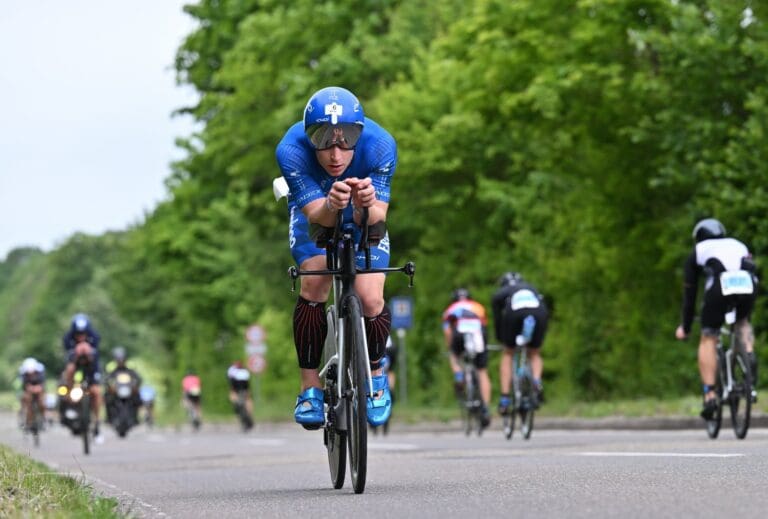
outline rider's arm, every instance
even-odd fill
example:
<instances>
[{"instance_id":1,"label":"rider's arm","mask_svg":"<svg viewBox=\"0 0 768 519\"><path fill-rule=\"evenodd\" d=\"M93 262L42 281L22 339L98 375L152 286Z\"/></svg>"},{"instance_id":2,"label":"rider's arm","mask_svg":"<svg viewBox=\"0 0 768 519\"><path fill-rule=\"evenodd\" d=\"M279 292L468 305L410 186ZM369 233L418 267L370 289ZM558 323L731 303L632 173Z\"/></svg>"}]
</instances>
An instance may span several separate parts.
<instances>
[{"instance_id":1,"label":"rider's arm","mask_svg":"<svg viewBox=\"0 0 768 519\"><path fill-rule=\"evenodd\" d=\"M443 333L446 347L450 348L453 336L453 329L455 326L456 316L449 312L450 306L443 314L442 323Z\"/></svg>"},{"instance_id":2,"label":"rider's arm","mask_svg":"<svg viewBox=\"0 0 768 519\"><path fill-rule=\"evenodd\" d=\"M329 202L327 197L311 201L302 208L302 211L309 222L319 224L325 227L333 227L336 225L336 221L338 210L333 207Z\"/></svg>"},{"instance_id":3,"label":"rider's arm","mask_svg":"<svg viewBox=\"0 0 768 519\"><path fill-rule=\"evenodd\" d=\"M509 291L503 288L496 291L492 297L491 306L494 325L495 336L498 341L502 341L502 320L503 312L509 292Z\"/></svg>"},{"instance_id":4,"label":"rider's arm","mask_svg":"<svg viewBox=\"0 0 768 519\"><path fill-rule=\"evenodd\" d=\"M368 221L369 225L382 221L386 221L386 217L389 204L378 200L376 200L373 205L368 208L369 212ZM356 224L360 225L362 217L362 212L359 208L355 208L353 217Z\"/></svg>"},{"instance_id":5,"label":"rider's arm","mask_svg":"<svg viewBox=\"0 0 768 519\"><path fill-rule=\"evenodd\" d=\"M698 277L701 269L698 265L696 259L696 253L694 249L687 259L684 266L684 282L682 312L682 319L681 323L684 331L686 334L690 332L695 312L695 304L698 286Z\"/></svg>"}]
</instances>

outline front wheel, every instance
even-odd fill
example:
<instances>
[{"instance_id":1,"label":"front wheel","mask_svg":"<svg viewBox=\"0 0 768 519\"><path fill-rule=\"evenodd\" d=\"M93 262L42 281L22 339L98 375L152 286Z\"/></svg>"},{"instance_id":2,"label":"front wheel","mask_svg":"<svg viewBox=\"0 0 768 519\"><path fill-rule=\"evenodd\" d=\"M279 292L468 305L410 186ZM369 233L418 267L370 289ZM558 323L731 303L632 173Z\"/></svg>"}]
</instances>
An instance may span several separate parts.
<instances>
[{"instance_id":1,"label":"front wheel","mask_svg":"<svg viewBox=\"0 0 768 519\"><path fill-rule=\"evenodd\" d=\"M84 454L88 455L90 452L90 425L91 409L89 389L86 389L80 403L80 420L81 424L80 429L80 434L82 438Z\"/></svg>"},{"instance_id":2,"label":"front wheel","mask_svg":"<svg viewBox=\"0 0 768 519\"><path fill-rule=\"evenodd\" d=\"M32 416L33 418L29 428L31 433L32 433L34 446L39 448L40 444L40 432L43 426L42 416L39 404L37 398L33 398L31 402L32 410Z\"/></svg>"},{"instance_id":3,"label":"front wheel","mask_svg":"<svg viewBox=\"0 0 768 519\"><path fill-rule=\"evenodd\" d=\"M368 389L365 344L365 333L362 312L359 299L353 296L346 298L345 341L345 375L348 384L347 393L347 410L350 469L354 492L360 495L364 490L366 481L367 463L367 395Z\"/></svg>"},{"instance_id":4,"label":"front wheel","mask_svg":"<svg viewBox=\"0 0 768 519\"><path fill-rule=\"evenodd\" d=\"M732 366L733 386L729 396L729 402L731 414L731 419L734 432L738 439L745 439L749 428L751 415L751 374L748 360L741 351L734 356L734 361Z\"/></svg>"},{"instance_id":5,"label":"front wheel","mask_svg":"<svg viewBox=\"0 0 768 519\"><path fill-rule=\"evenodd\" d=\"M324 431L324 440L327 451L329 467L332 482L334 489L339 489L343 487L345 477L347 452L346 433L337 429L335 425L337 418L333 415L329 417L328 424ZM335 396L328 400L329 404L330 413L333 413L333 407L338 400ZM330 387L330 390L335 389L335 385Z\"/></svg>"}]
</instances>

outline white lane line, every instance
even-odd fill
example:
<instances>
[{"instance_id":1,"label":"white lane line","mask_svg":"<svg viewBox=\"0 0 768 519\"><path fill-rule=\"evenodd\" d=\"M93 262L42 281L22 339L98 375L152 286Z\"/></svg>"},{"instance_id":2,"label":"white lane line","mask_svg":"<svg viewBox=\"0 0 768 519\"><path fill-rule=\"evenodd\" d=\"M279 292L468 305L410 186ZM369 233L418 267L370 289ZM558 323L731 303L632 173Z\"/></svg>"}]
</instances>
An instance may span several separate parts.
<instances>
[{"instance_id":1,"label":"white lane line","mask_svg":"<svg viewBox=\"0 0 768 519\"><path fill-rule=\"evenodd\" d=\"M117 495L116 496L121 502L129 506L133 504L137 504L144 508L151 510L157 517L169 517L157 507L144 501L136 496L128 492L121 489L117 486L93 476L86 476L86 479L108 488Z\"/></svg>"},{"instance_id":2,"label":"white lane line","mask_svg":"<svg viewBox=\"0 0 768 519\"><path fill-rule=\"evenodd\" d=\"M585 452L575 453L575 455L597 457L671 457L694 458L721 458L744 457L743 453L686 453L672 452L668 453L660 452L616 452L606 451L604 452Z\"/></svg>"},{"instance_id":3,"label":"white lane line","mask_svg":"<svg viewBox=\"0 0 768 519\"><path fill-rule=\"evenodd\" d=\"M405 451L415 450L419 448L417 445L404 443L379 443L370 442L368 445L368 449L375 450L382 450Z\"/></svg>"}]
</instances>

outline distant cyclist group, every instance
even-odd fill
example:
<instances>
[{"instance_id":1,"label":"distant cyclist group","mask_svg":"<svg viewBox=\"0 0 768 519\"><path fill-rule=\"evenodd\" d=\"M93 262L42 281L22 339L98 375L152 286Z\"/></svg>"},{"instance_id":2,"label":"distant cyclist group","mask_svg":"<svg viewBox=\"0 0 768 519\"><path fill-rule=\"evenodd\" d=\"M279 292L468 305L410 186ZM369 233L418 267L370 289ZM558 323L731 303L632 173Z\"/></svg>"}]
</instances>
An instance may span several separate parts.
<instances>
[{"instance_id":1,"label":"distant cyclist group","mask_svg":"<svg viewBox=\"0 0 768 519\"><path fill-rule=\"evenodd\" d=\"M507 272L499 278L497 291L492 295L491 305L495 335L503 352L499 368L500 390L498 413L503 416L509 413L512 400L510 393L514 374L512 356L516 347L525 347L530 360L535 394L530 405L536 409L543 400L543 386L542 381L543 363L540 353L546 333L549 317L549 313L542 294L518 272ZM484 306L472 298L468 289L460 288L454 291L452 301L444 311L442 318L444 339L447 346L456 395L462 401L466 394L467 375L462 365L462 361L470 362L476 370L481 400L481 427L485 429L490 424L491 416L489 409L491 398L491 384L487 369L488 363L488 320Z\"/></svg>"},{"instance_id":2,"label":"distant cyclist group","mask_svg":"<svg viewBox=\"0 0 768 519\"><path fill-rule=\"evenodd\" d=\"M146 383L130 362L125 346L115 346L111 358L102 371L100 352L101 337L86 314L78 313L73 318L62 340L64 369L58 379L56 395L46 392L46 367L34 357L25 357L18 370L18 381L20 409L19 416L20 427L36 436L54 419L50 414L56 412L60 423L83 438L87 454L89 437L98 444L102 442L100 410L103 406L107 423L114 427L118 435L123 437L129 429L142 421L151 427L154 423L155 404L157 392L154 387ZM225 369L230 389L230 401L236 414L243 422L245 431L252 428L253 403L250 393L250 373L238 359ZM182 403L189 413L191 423L195 429L199 428L202 418L201 406L202 386L199 376L192 370L188 370L181 382Z\"/></svg>"}]
</instances>

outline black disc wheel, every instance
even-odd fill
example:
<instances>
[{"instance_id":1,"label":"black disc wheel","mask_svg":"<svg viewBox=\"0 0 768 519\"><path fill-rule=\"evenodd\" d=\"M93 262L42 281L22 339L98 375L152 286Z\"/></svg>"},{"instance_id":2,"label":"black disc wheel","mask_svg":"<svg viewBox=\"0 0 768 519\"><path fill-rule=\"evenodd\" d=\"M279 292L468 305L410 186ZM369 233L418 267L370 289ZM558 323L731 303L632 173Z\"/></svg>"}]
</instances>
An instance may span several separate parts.
<instances>
[{"instance_id":1,"label":"black disc wheel","mask_svg":"<svg viewBox=\"0 0 768 519\"><path fill-rule=\"evenodd\" d=\"M732 366L733 386L729 396L729 402L733 429L735 434L738 439L745 439L749 428L751 413L751 377L749 365L746 356L740 352L734 356L734 361Z\"/></svg>"},{"instance_id":2,"label":"black disc wheel","mask_svg":"<svg viewBox=\"0 0 768 519\"><path fill-rule=\"evenodd\" d=\"M345 346L347 355L345 361L345 374L348 384L347 412L348 428L348 438L351 476L354 492L360 495L364 490L366 481L367 463L367 391L367 373L365 347L365 334L361 308L359 299L353 295L346 299Z\"/></svg>"}]
</instances>

